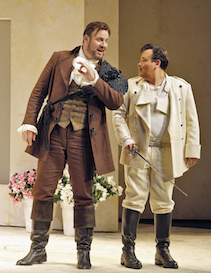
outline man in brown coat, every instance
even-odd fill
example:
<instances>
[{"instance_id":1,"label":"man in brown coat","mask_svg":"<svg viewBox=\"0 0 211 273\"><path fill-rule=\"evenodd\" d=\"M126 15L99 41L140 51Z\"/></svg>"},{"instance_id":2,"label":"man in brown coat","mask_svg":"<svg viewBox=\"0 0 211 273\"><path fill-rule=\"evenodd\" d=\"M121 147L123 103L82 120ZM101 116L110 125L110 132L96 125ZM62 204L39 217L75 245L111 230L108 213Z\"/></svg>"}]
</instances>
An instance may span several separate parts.
<instances>
[{"instance_id":1,"label":"man in brown coat","mask_svg":"<svg viewBox=\"0 0 211 273\"><path fill-rule=\"evenodd\" d=\"M31 237L32 242L31 249L27 256L17 262L17 265L31 265L35 263L41 263L47 260L45 248L49 238L49 230L52 219L53 211L54 194L58 180L62 177L65 164L68 164L74 196L74 217L75 237L78 253L78 262L77 267L82 270L91 268L89 253L95 224L95 211L93 203L95 197L91 195L94 169L95 167L99 175L114 171L114 167L111 152L106 121L105 106L112 110L117 109L123 102L123 95L119 90L125 85L125 80L117 69L113 68L106 62L101 62L108 43L110 30L107 24L102 22L93 22L86 26L83 37L83 45L71 51L55 52L47 64L31 94L23 123L19 130L22 134L22 138L28 145L27 152L38 158L37 179L33 191L34 199L32 213L33 226ZM37 119L39 112L46 97L48 97L48 101L38 122ZM110 87L116 80L115 90ZM107 83L102 79L107 79Z\"/></svg>"}]
</instances>

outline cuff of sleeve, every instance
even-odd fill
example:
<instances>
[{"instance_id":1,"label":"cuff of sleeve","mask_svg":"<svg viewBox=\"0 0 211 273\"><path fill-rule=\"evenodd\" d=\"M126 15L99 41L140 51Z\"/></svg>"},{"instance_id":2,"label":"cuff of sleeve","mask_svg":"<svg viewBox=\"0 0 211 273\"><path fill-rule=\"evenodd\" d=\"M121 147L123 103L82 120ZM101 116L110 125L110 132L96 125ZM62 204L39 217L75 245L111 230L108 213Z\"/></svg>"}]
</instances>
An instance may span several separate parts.
<instances>
[{"instance_id":1,"label":"cuff of sleeve","mask_svg":"<svg viewBox=\"0 0 211 273\"><path fill-rule=\"evenodd\" d=\"M202 145L195 144L191 144L187 143L186 146L185 153L185 157L188 158L198 158L198 159L200 158L201 146Z\"/></svg>"},{"instance_id":2,"label":"cuff of sleeve","mask_svg":"<svg viewBox=\"0 0 211 273\"><path fill-rule=\"evenodd\" d=\"M122 143L122 147L124 148L129 145L131 144L135 144L135 141L132 139L128 139L123 142L125 143Z\"/></svg>"},{"instance_id":3,"label":"cuff of sleeve","mask_svg":"<svg viewBox=\"0 0 211 273\"><path fill-rule=\"evenodd\" d=\"M90 86L91 84L94 88L94 86L99 78L99 77L98 73L94 68L95 78L94 80L90 82Z\"/></svg>"},{"instance_id":4,"label":"cuff of sleeve","mask_svg":"<svg viewBox=\"0 0 211 273\"><path fill-rule=\"evenodd\" d=\"M28 130L34 132L36 134L38 134L38 132L37 128L33 125L28 124L24 124L16 130L20 133L24 132Z\"/></svg>"}]
</instances>

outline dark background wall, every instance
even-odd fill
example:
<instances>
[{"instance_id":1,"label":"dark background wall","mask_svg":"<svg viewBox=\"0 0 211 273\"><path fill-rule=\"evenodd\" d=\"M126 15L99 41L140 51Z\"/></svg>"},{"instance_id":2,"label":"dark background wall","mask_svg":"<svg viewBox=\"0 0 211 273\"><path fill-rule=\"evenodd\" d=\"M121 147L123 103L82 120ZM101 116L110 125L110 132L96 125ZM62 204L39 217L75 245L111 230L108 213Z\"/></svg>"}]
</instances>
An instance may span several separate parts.
<instances>
[{"instance_id":1,"label":"dark background wall","mask_svg":"<svg viewBox=\"0 0 211 273\"><path fill-rule=\"evenodd\" d=\"M210 126L211 120L211 80L210 54L211 46L211 1L204 0L119 0L119 67L123 74L127 78L132 77L137 75L137 64L140 58L140 48L147 43L155 43L165 48L168 52L170 62L167 71L168 75L175 75L183 78L187 81L191 83L198 111L201 131L202 157L199 162L180 178L176 180L177 185L183 189L190 197L185 197L178 191L174 189L174 198L176 205L173 214L173 219L211 219L211 167L210 162L211 146L210 142L211 130ZM141 218L153 218L148 205ZM124 186L123 169L120 166L120 183ZM119 207L121 216L121 201Z\"/></svg>"}]
</instances>

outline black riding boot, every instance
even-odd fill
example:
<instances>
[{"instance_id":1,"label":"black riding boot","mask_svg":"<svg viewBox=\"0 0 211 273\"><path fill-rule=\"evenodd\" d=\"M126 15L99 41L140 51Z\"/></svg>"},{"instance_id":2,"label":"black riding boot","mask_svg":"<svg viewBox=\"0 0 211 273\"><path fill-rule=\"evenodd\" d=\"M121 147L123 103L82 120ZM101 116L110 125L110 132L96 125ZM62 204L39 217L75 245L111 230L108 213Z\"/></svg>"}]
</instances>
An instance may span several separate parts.
<instances>
[{"instance_id":1,"label":"black riding boot","mask_svg":"<svg viewBox=\"0 0 211 273\"><path fill-rule=\"evenodd\" d=\"M18 261L17 261L16 265L31 265L35 263L41 263L46 261L47 259L47 255L45 250L45 246L47 245L49 237L49 234L50 222L32 221L33 231L32 229L31 235L32 245L31 243L31 248L27 256L26 256L22 259Z\"/></svg>"},{"instance_id":2,"label":"black riding boot","mask_svg":"<svg viewBox=\"0 0 211 273\"><path fill-rule=\"evenodd\" d=\"M155 264L157 265L161 265L165 268L172 268L177 269L178 265L176 261L171 257L169 250L170 241L169 239L171 224L172 219L171 218L171 213L166 213L168 214L156 214L155 217L155 222L156 240L155 240L157 244L156 247Z\"/></svg>"},{"instance_id":3,"label":"black riding boot","mask_svg":"<svg viewBox=\"0 0 211 273\"><path fill-rule=\"evenodd\" d=\"M75 240L77 244L77 250L78 250L77 254L77 258L78 262L77 267L79 269L89 269L91 268L90 257L90 248L93 236L93 228L76 228L75 231Z\"/></svg>"},{"instance_id":4,"label":"black riding boot","mask_svg":"<svg viewBox=\"0 0 211 273\"><path fill-rule=\"evenodd\" d=\"M137 225L139 221L139 214L141 214L137 211L132 210L124 208L123 207L122 216L122 243L124 244L122 256L121 254L121 265L123 265L129 268L137 269L141 269L143 267L142 266L141 262L137 259L134 251L135 249L135 243L136 235Z\"/></svg>"},{"instance_id":5,"label":"black riding boot","mask_svg":"<svg viewBox=\"0 0 211 273\"><path fill-rule=\"evenodd\" d=\"M34 199L32 213L32 220L33 218L32 224L31 239L32 241L31 248L28 254L24 258L17 261L16 265L31 265L35 263L41 263L46 261L47 259L47 255L45 250L45 246L47 245L49 237L50 229L50 225L52 220L53 210L53 201L41 201Z\"/></svg>"},{"instance_id":6,"label":"black riding boot","mask_svg":"<svg viewBox=\"0 0 211 273\"><path fill-rule=\"evenodd\" d=\"M75 236L75 240L77 244L77 261L78 259L77 268L80 269L89 269L91 268L90 255L91 243L92 243L94 227L95 225L95 210L94 206L90 205L92 206L79 207L75 207L74 210L74 214Z\"/></svg>"}]
</instances>

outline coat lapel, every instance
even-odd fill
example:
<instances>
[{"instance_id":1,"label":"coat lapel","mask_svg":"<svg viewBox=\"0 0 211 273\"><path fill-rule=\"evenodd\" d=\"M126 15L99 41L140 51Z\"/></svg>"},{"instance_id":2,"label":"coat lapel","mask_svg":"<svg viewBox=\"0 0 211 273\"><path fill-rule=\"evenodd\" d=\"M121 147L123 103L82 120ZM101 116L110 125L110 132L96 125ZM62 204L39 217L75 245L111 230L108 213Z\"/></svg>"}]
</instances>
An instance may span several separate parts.
<instances>
[{"instance_id":1,"label":"coat lapel","mask_svg":"<svg viewBox=\"0 0 211 273\"><path fill-rule=\"evenodd\" d=\"M69 84L70 75L72 70L72 62L75 56L72 54L70 54L70 56L66 58L61 60L60 63L59 62L62 77L66 86L70 85Z\"/></svg>"},{"instance_id":2,"label":"coat lapel","mask_svg":"<svg viewBox=\"0 0 211 273\"><path fill-rule=\"evenodd\" d=\"M151 118L150 111L150 104L153 100L154 102L154 94L145 88L144 89L144 84L141 80L138 84L140 88L139 92L139 96L137 100L136 107L136 111L138 114L142 119L145 123L149 130L151 127L151 121L150 116Z\"/></svg>"}]
</instances>

